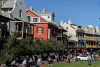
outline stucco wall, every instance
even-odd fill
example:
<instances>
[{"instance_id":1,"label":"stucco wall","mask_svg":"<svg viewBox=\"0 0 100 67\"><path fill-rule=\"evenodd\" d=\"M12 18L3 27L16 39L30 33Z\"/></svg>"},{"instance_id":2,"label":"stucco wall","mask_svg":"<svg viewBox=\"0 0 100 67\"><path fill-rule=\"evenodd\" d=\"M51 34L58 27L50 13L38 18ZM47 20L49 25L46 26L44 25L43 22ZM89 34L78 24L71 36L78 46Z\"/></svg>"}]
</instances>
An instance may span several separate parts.
<instances>
[{"instance_id":1,"label":"stucco wall","mask_svg":"<svg viewBox=\"0 0 100 67\"><path fill-rule=\"evenodd\" d=\"M37 26L34 26L34 39L37 38L43 38L43 40L47 40L48 38L48 24L34 24ZM43 33L39 34L37 32L37 27L43 27L44 28Z\"/></svg>"}]
</instances>

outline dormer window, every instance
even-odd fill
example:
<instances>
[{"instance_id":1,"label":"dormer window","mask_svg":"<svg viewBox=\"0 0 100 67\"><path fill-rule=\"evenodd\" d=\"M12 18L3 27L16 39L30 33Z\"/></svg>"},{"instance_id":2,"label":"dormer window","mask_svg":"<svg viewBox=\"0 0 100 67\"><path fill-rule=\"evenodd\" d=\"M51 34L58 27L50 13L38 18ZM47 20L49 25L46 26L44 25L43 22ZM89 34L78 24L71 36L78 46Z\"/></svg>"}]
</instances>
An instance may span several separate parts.
<instances>
[{"instance_id":1,"label":"dormer window","mask_svg":"<svg viewBox=\"0 0 100 67\"><path fill-rule=\"evenodd\" d=\"M4 13L8 13L8 9L6 7L4 10Z\"/></svg>"},{"instance_id":2,"label":"dormer window","mask_svg":"<svg viewBox=\"0 0 100 67\"><path fill-rule=\"evenodd\" d=\"M31 19L31 17L30 16L27 16L29 23Z\"/></svg>"},{"instance_id":3,"label":"dormer window","mask_svg":"<svg viewBox=\"0 0 100 67\"><path fill-rule=\"evenodd\" d=\"M38 22L38 18L33 18L33 22Z\"/></svg>"}]
</instances>

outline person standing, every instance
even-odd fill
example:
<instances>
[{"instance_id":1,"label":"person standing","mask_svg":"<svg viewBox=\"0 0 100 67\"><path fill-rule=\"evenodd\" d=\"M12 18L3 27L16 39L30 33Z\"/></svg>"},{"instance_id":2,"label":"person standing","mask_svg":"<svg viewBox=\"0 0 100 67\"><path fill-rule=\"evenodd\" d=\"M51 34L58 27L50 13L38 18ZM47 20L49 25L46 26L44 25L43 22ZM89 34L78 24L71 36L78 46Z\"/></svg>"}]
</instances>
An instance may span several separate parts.
<instances>
[{"instance_id":1,"label":"person standing","mask_svg":"<svg viewBox=\"0 0 100 67\"><path fill-rule=\"evenodd\" d=\"M91 57L92 56L88 55L88 65L91 65Z\"/></svg>"},{"instance_id":2,"label":"person standing","mask_svg":"<svg viewBox=\"0 0 100 67\"><path fill-rule=\"evenodd\" d=\"M92 62L94 62L94 55L92 53Z\"/></svg>"},{"instance_id":3,"label":"person standing","mask_svg":"<svg viewBox=\"0 0 100 67\"><path fill-rule=\"evenodd\" d=\"M50 66L51 58L52 57L48 56L48 66Z\"/></svg>"},{"instance_id":4,"label":"person standing","mask_svg":"<svg viewBox=\"0 0 100 67\"><path fill-rule=\"evenodd\" d=\"M30 66L34 65L33 64L33 60L31 56L29 62L30 62Z\"/></svg>"},{"instance_id":5,"label":"person standing","mask_svg":"<svg viewBox=\"0 0 100 67\"><path fill-rule=\"evenodd\" d=\"M68 56L68 62L71 63L70 61L71 57L70 53Z\"/></svg>"},{"instance_id":6,"label":"person standing","mask_svg":"<svg viewBox=\"0 0 100 67\"><path fill-rule=\"evenodd\" d=\"M35 60L35 67L37 66L37 64L38 56L36 55L34 56Z\"/></svg>"},{"instance_id":7,"label":"person standing","mask_svg":"<svg viewBox=\"0 0 100 67\"><path fill-rule=\"evenodd\" d=\"M30 67L30 61L29 63L30 58L27 54L26 59L26 67Z\"/></svg>"}]
</instances>

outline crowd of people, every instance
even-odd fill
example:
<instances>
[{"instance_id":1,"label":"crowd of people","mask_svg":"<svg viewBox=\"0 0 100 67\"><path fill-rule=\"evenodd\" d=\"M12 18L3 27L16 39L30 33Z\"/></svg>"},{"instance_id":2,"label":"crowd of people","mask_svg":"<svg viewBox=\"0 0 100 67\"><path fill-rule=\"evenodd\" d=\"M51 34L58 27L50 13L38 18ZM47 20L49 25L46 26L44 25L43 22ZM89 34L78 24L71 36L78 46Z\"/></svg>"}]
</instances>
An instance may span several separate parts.
<instances>
[{"instance_id":1,"label":"crowd of people","mask_svg":"<svg viewBox=\"0 0 100 67\"><path fill-rule=\"evenodd\" d=\"M55 62L66 61L66 62L71 63L71 61L78 61L77 56L76 54L72 54L70 53L66 55L54 55L54 58L51 57L53 56L48 56L47 60L48 64L48 66L52 65L54 61ZM43 64L41 56L40 58L39 55L29 56L28 54L24 59L21 64L21 67L41 67L39 65ZM87 54L88 56L88 65L91 65L94 60L94 54L90 55L91 54ZM11 62L11 66L14 67L19 67L19 63L16 62L16 60L14 60ZM82 53L81 53L77 55L82 55ZM2 66L6 66L4 63Z\"/></svg>"}]
</instances>

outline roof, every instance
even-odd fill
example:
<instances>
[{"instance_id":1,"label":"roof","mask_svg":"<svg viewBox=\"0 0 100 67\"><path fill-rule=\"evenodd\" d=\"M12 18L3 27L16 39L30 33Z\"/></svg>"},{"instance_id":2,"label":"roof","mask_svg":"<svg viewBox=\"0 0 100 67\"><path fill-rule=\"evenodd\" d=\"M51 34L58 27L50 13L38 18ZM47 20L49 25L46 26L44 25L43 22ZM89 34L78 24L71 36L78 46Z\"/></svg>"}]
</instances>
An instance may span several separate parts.
<instances>
[{"instance_id":1,"label":"roof","mask_svg":"<svg viewBox=\"0 0 100 67\"><path fill-rule=\"evenodd\" d=\"M55 13L53 12L36 12L37 14L42 15L47 15L45 14L53 15Z\"/></svg>"},{"instance_id":2,"label":"roof","mask_svg":"<svg viewBox=\"0 0 100 67\"><path fill-rule=\"evenodd\" d=\"M42 17L36 12L28 9L27 11L30 11L34 13L42 19L43 19L48 22L49 22L49 21Z\"/></svg>"},{"instance_id":3,"label":"roof","mask_svg":"<svg viewBox=\"0 0 100 67\"><path fill-rule=\"evenodd\" d=\"M0 22L8 22L6 21L12 20L12 19L5 16L3 16L0 12Z\"/></svg>"},{"instance_id":4,"label":"roof","mask_svg":"<svg viewBox=\"0 0 100 67\"><path fill-rule=\"evenodd\" d=\"M9 0L0 8L13 8L15 0Z\"/></svg>"},{"instance_id":5,"label":"roof","mask_svg":"<svg viewBox=\"0 0 100 67\"><path fill-rule=\"evenodd\" d=\"M53 14L53 12L36 12L39 14Z\"/></svg>"}]
</instances>

